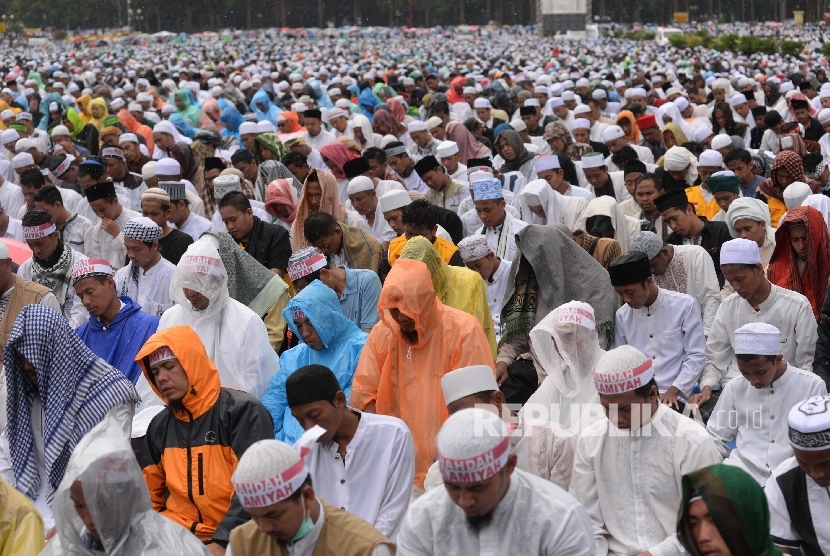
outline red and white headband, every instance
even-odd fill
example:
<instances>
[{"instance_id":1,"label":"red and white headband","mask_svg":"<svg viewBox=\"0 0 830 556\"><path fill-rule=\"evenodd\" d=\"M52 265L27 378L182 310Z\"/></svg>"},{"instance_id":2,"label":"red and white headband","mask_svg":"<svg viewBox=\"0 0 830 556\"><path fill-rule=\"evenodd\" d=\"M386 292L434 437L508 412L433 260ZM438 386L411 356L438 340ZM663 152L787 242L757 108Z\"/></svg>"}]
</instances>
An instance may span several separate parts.
<instances>
[{"instance_id":1,"label":"red and white headband","mask_svg":"<svg viewBox=\"0 0 830 556\"><path fill-rule=\"evenodd\" d=\"M112 267L108 261L104 259L87 259L79 261L72 266L72 283L73 285L80 280L90 276L112 276L114 272Z\"/></svg>"},{"instance_id":2,"label":"red and white headband","mask_svg":"<svg viewBox=\"0 0 830 556\"><path fill-rule=\"evenodd\" d=\"M500 471L507 462L510 454L510 437L506 436L493 448L481 454L466 459L454 459L443 457L439 452L439 469L446 482L473 483L484 481L492 477Z\"/></svg>"},{"instance_id":3,"label":"red and white headband","mask_svg":"<svg viewBox=\"0 0 830 556\"><path fill-rule=\"evenodd\" d=\"M594 381L598 394L617 394L632 391L645 385L654 377L653 362L649 359L630 370L609 374L602 374L594 373Z\"/></svg>"},{"instance_id":4,"label":"red and white headband","mask_svg":"<svg viewBox=\"0 0 830 556\"><path fill-rule=\"evenodd\" d=\"M554 314L558 324L577 324L588 329L594 329L596 325L594 316L591 311L581 307L569 305L564 305L554 310Z\"/></svg>"},{"instance_id":5,"label":"red and white headband","mask_svg":"<svg viewBox=\"0 0 830 556\"><path fill-rule=\"evenodd\" d=\"M305 276L309 275L326 266L327 262L327 258L323 255L319 253L286 268L292 281L292 282Z\"/></svg>"},{"instance_id":6,"label":"red and white headband","mask_svg":"<svg viewBox=\"0 0 830 556\"><path fill-rule=\"evenodd\" d=\"M165 346L156 350L149 355L149 363L151 366L161 362L170 360L178 358L176 356L169 347Z\"/></svg>"},{"instance_id":7,"label":"red and white headband","mask_svg":"<svg viewBox=\"0 0 830 556\"><path fill-rule=\"evenodd\" d=\"M24 240L36 240L50 235L56 231L56 226L54 222L47 222L36 226L23 226L23 236Z\"/></svg>"}]
</instances>

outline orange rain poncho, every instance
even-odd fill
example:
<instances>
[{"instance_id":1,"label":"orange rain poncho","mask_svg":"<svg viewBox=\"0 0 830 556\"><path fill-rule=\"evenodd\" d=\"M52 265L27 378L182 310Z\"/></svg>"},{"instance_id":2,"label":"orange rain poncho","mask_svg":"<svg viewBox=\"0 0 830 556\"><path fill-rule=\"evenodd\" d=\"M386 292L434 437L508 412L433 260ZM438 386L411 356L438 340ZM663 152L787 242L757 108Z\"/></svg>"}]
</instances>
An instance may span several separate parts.
<instances>
[{"instance_id":1,"label":"orange rain poncho","mask_svg":"<svg viewBox=\"0 0 830 556\"><path fill-rule=\"evenodd\" d=\"M125 109L121 109L117 115L121 124L130 132L140 135L144 138L150 155L152 156L154 149L154 143L152 135L152 130L149 126L139 123L132 114Z\"/></svg>"},{"instance_id":2,"label":"orange rain poncho","mask_svg":"<svg viewBox=\"0 0 830 556\"><path fill-rule=\"evenodd\" d=\"M416 461L414 485L422 489L427 470L436 459L435 438L448 414L441 387L441 377L451 371L466 366L481 364L494 368L493 358L481 324L471 315L444 305L436 297L429 271L424 263L412 260L399 260L389 273L382 290L378 307L381 321L373 328L364 346L352 384L350 406L362 410L374 402L377 413L398 417L406 423L413 435ZM416 344L408 343L395 320L390 315L390 309L396 309L415 321L418 339Z\"/></svg>"}]
</instances>

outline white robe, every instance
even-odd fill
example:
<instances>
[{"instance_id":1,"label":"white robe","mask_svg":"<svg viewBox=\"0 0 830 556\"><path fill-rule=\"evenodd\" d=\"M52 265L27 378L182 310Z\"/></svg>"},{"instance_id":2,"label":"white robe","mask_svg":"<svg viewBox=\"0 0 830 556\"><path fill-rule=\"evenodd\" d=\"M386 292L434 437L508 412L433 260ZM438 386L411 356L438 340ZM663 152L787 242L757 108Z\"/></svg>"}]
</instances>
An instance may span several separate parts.
<instances>
[{"instance_id":1,"label":"white robe","mask_svg":"<svg viewBox=\"0 0 830 556\"><path fill-rule=\"evenodd\" d=\"M51 508L46 499L46 493L48 482L45 466L43 428L43 407L40 398L36 396L32 402L30 421L34 448L32 456L39 471L41 480L37 496L33 503L44 519L45 532L55 526ZM12 465L12 457L7 432L5 429L0 435L0 476L5 482L14 487L16 482ZM131 435L132 420L135 408L133 403L127 403L114 409L116 419L123 430L128 439Z\"/></svg>"},{"instance_id":2,"label":"white robe","mask_svg":"<svg viewBox=\"0 0 830 556\"><path fill-rule=\"evenodd\" d=\"M183 232L189 235L196 241L200 238L202 234L212 229L213 225L211 221L191 211L188 217L178 229ZM265 221L270 223L270 216Z\"/></svg>"},{"instance_id":3,"label":"white robe","mask_svg":"<svg viewBox=\"0 0 830 556\"><path fill-rule=\"evenodd\" d=\"M770 295L760 306L757 313L750 304L735 293L726 298L718 309L707 340L706 351L706 364L700 380L700 387L708 386L714 387L721 381L725 382L740 376L733 348L735 330L748 323L763 322L775 326L781 333L780 353L789 364L811 372L817 337L817 330L815 318L809 301L801 294L772 284Z\"/></svg>"},{"instance_id":4,"label":"white robe","mask_svg":"<svg viewBox=\"0 0 830 556\"><path fill-rule=\"evenodd\" d=\"M114 220L120 229L118 236L113 236L101 227L100 222L85 233L84 242L84 250L89 258L101 258L107 260L116 271L126 265L126 248L124 241L123 231L130 219L140 217L141 214L122 207L121 214Z\"/></svg>"},{"instance_id":5,"label":"white robe","mask_svg":"<svg viewBox=\"0 0 830 556\"><path fill-rule=\"evenodd\" d=\"M257 314L237 301L228 297L227 287L216 301L217 305L214 310L198 311L189 306L175 305L166 311L160 319L158 330L180 325L187 325L194 329L204 344L208 356L216 363L222 386L242 390L257 398L261 397L266 391L271 379L279 369L279 360L276 353L269 343L268 334L263 322Z\"/></svg>"},{"instance_id":6,"label":"white robe","mask_svg":"<svg viewBox=\"0 0 830 556\"><path fill-rule=\"evenodd\" d=\"M324 146L335 142L336 138L329 132L324 129L321 129L319 134L313 137L306 131L305 137L307 145L317 150Z\"/></svg>"},{"instance_id":7,"label":"white robe","mask_svg":"<svg viewBox=\"0 0 830 556\"><path fill-rule=\"evenodd\" d=\"M462 509L451 500L445 488L433 488L411 504L398 537L398 556L501 556L505 555L594 556L594 551L590 521L584 509L575 498L554 484L515 468L510 478L510 485L506 494L493 510L493 521L477 535L466 526L466 517ZM676 507L672 515L676 519Z\"/></svg>"},{"instance_id":8,"label":"white robe","mask_svg":"<svg viewBox=\"0 0 830 556\"><path fill-rule=\"evenodd\" d=\"M654 556L679 556L685 553L677 538L677 512L682 500L682 475L722 461L715 444L701 425L660 404L651 422L639 428L635 433L617 428L604 418L588 427L578 440L570 492L585 506L592 520L597 555L633 555L647 550Z\"/></svg>"},{"instance_id":9,"label":"white robe","mask_svg":"<svg viewBox=\"0 0 830 556\"><path fill-rule=\"evenodd\" d=\"M498 268L491 277L492 282L485 280L488 305L490 309L494 324L495 333L497 342L501 339L500 315L503 304L503 299L505 294L512 261L508 260L501 260Z\"/></svg>"},{"instance_id":10,"label":"white robe","mask_svg":"<svg viewBox=\"0 0 830 556\"><path fill-rule=\"evenodd\" d=\"M11 216L17 215L19 211L24 204L24 198L20 186L7 180L0 185L0 203L5 213Z\"/></svg>"},{"instance_id":11,"label":"white robe","mask_svg":"<svg viewBox=\"0 0 830 556\"><path fill-rule=\"evenodd\" d=\"M652 277L659 287L690 295L697 301L700 306L704 332L707 337L721 302L721 296L719 286L712 259L703 247L697 246L672 246L675 253L664 274Z\"/></svg>"},{"instance_id":12,"label":"white robe","mask_svg":"<svg viewBox=\"0 0 830 556\"><path fill-rule=\"evenodd\" d=\"M9 216L9 221L7 225L6 233L3 237L17 240L18 241L25 242L23 235L22 222L21 220Z\"/></svg>"},{"instance_id":13,"label":"white robe","mask_svg":"<svg viewBox=\"0 0 830 556\"><path fill-rule=\"evenodd\" d=\"M392 229L382 214L380 202L377 202L374 218L374 223L369 228L371 235L381 243L390 241L398 236L393 229ZM369 226L368 219L361 215L361 218L365 221L367 226Z\"/></svg>"},{"instance_id":14,"label":"white robe","mask_svg":"<svg viewBox=\"0 0 830 556\"><path fill-rule=\"evenodd\" d=\"M515 237L521 230L528 226L527 223L519 219L511 217L510 226L510 230L505 230L506 222L500 226L493 228L486 228L482 227L477 230L476 234L485 234L488 244L495 254L500 257L512 261L515 257L517 251L517 247ZM507 240L507 251L503 253L498 253L498 246L502 233L509 233Z\"/></svg>"},{"instance_id":15,"label":"white robe","mask_svg":"<svg viewBox=\"0 0 830 556\"><path fill-rule=\"evenodd\" d=\"M617 311L615 321L615 345L632 345L652 359L654 364L654 374L660 393L665 393L671 386L675 386L686 400L692 395L694 386L702 371L705 360L705 342L699 306L692 296L659 288L657 298L651 306L633 310L628 304L623 304Z\"/></svg>"},{"instance_id":16,"label":"white robe","mask_svg":"<svg viewBox=\"0 0 830 556\"><path fill-rule=\"evenodd\" d=\"M459 162L456 172L451 175L452 180L463 185L468 186L469 182L467 175L467 169L468 167L460 163Z\"/></svg>"},{"instance_id":17,"label":"white robe","mask_svg":"<svg viewBox=\"0 0 830 556\"><path fill-rule=\"evenodd\" d=\"M750 474L763 486L777 466L794 454L789 441L787 416L791 408L800 402L813 396L825 395L827 391L823 380L814 374L789 365L785 373L769 387L757 389L746 379L741 377L731 381L725 386L707 424L707 429L718 444L722 455L727 457L725 463L739 467ZM725 443L737 441L737 448L730 451Z\"/></svg>"},{"instance_id":18,"label":"white robe","mask_svg":"<svg viewBox=\"0 0 830 556\"><path fill-rule=\"evenodd\" d=\"M395 417L366 413L362 413L354 436L347 447L345 462L340 458L336 443L316 443L305 460L314 482L315 492L325 500L367 521L390 540L395 541L408 506L414 474L414 446L411 434L404 422Z\"/></svg>"},{"instance_id":19,"label":"white robe","mask_svg":"<svg viewBox=\"0 0 830 556\"><path fill-rule=\"evenodd\" d=\"M176 266L162 256L159 262L147 271L138 268L138 284L136 285L132 278L133 262L117 271L115 276L116 290L120 295L126 290L128 296L140 306L142 311L158 318L168 309L174 305L169 293L170 285Z\"/></svg>"},{"instance_id":20,"label":"white robe","mask_svg":"<svg viewBox=\"0 0 830 556\"><path fill-rule=\"evenodd\" d=\"M468 188L463 188L455 195L448 198L445 191L437 191L430 189L425 193L425 199L436 206L452 211L458 214L460 205L465 199L470 197L470 193ZM447 184L447 190L451 185L452 184Z\"/></svg>"},{"instance_id":21,"label":"white robe","mask_svg":"<svg viewBox=\"0 0 830 556\"><path fill-rule=\"evenodd\" d=\"M792 524L792 517L789 512L781 489L776 479L781 475L798 467L798 463L795 457L791 457L780 464L767 482L764 490L770 510L770 535L775 539L780 539L784 541L792 541L790 545L797 546L801 541ZM812 519L812 525L819 545L826 551L830 544L830 522L827 518L830 514L830 499L827 488L819 486L808 474L806 480L807 502Z\"/></svg>"}]
</instances>

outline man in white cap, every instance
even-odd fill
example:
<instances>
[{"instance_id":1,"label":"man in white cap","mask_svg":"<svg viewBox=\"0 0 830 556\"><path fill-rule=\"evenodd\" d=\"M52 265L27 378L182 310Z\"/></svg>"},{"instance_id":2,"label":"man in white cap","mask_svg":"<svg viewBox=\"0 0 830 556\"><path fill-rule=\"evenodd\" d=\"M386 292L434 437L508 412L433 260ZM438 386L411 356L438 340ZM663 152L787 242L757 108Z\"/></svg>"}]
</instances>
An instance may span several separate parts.
<instances>
[{"instance_id":1,"label":"man in white cap","mask_svg":"<svg viewBox=\"0 0 830 556\"><path fill-rule=\"evenodd\" d=\"M339 553L346 549L355 556L392 556L394 545L370 524L357 516L318 497L312 485L312 477L304 460L316 439L326 432L320 427L314 427L305 434L293 448L277 440L263 440L254 444L242 455L231 479L236 494L243 508L254 519L232 530L226 556L255 554L265 556L276 556L280 554L307 555L315 553Z\"/></svg>"},{"instance_id":2,"label":"man in white cap","mask_svg":"<svg viewBox=\"0 0 830 556\"><path fill-rule=\"evenodd\" d=\"M476 233L485 236L489 245L497 257L507 260L512 260L517 250L515 236L529 224L515 217L507 210L502 185L500 181L493 176L479 178L471 183L472 196L476 212L483 225Z\"/></svg>"},{"instance_id":3,"label":"man in white cap","mask_svg":"<svg viewBox=\"0 0 830 556\"><path fill-rule=\"evenodd\" d=\"M539 179L543 180L555 191L564 196L569 196L582 198L589 202L595 198L595 195L587 189L579 186L572 185L564 179L564 172L561 167L560 161L558 155L553 154L551 155L537 156L534 160L534 169ZM580 215L577 214L572 217L574 221L578 220Z\"/></svg>"},{"instance_id":4,"label":"man in white cap","mask_svg":"<svg viewBox=\"0 0 830 556\"><path fill-rule=\"evenodd\" d=\"M501 124L506 122L503 120L493 117L492 112L492 106L489 100L485 98L476 98L473 104L473 107L479 120L481 120L487 129L493 130Z\"/></svg>"},{"instance_id":5,"label":"man in white cap","mask_svg":"<svg viewBox=\"0 0 830 556\"><path fill-rule=\"evenodd\" d=\"M291 413L305 430L318 426L326 430L311 449L305 460L313 477L316 492L328 502L366 520L391 540L395 541L410 500L414 471L414 447L411 433L403 421L395 417L360 412L347 406L347 399L331 369L321 365L314 364L301 367L289 376L285 384L285 393Z\"/></svg>"},{"instance_id":6,"label":"man in white cap","mask_svg":"<svg viewBox=\"0 0 830 556\"><path fill-rule=\"evenodd\" d=\"M690 295L695 298L700 308L703 323L704 335L708 335L721 300L720 290L712 259L702 247L693 245L675 245L665 244L656 233L649 231L640 231L632 237L630 251L644 252L648 258L654 283L660 288Z\"/></svg>"},{"instance_id":7,"label":"man in white cap","mask_svg":"<svg viewBox=\"0 0 830 556\"><path fill-rule=\"evenodd\" d=\"M430 134L424 122L418 120L414 120L408 124L407 128L409 136L413 143L408 149L409 156L413 163L417 163L426 156L435 156L438 146L440 142Z\"/></svg>"},{"instance_id":8,"label":"man in white cap","mask_svg":"<svg viewBox=\"0 0 830 556\"><path fill-rule=\"evenodd\" d=\"M470 195L469 189L464 185L453 180L446 170L433 155L427 155L419 160L415 165L415 170L429 189L425 194L425 199L436 206L458 213L460 204Z\"/></svg>"},{"instance_id":9,"label":"man in white cap","mask_svg":"<svg viewBox=\"0 0 830 556\"><path fill-rule=\"evenodd\" d=\"M510 435L504 422L491 412L478 408L469 408L453 414L443 425L437 439L438 463L445 487L432 490L412 504L403 523L398 539L399 555L477 554L488 550L498 554L594 555L590 521L583 507L570 495L557 486L516 468L517 456L510 453Z\"/></svg>"},{"instance_id":10,"label":"man in white cap","mask_svg":"<svg viewBox=\"0 0 830 556\"><path fill-rule=\"evenodd\" d=\"M707 424L707 429L718 444L722 455L727 457L726 463L744 469L763 487L777 466L793 454L788 441L788 429L783 414L806 397L828 394L824 381L813 373L791 366L780 353L781 332L775 326L762 322L751 322L734 331L734 351L741 377L730 381L724 388ZM736 448L730 451L727 443L736 442Z\"/></svg>"},{"instance_id":11,"label":"man in white cap","mask_svg":"<svg viewBox=\"0 0 830 556\"><path fill-rule=\"evenodd\" d=\"M245 122L240 125L239 129L240 137L244 149L253 150L255 149L255 144L254 142L257 135L256 128L256 123L252 122Z\"/></svg>"},{"instance_id":12,"label":"man in white cap","mask_svg":"<svg viewBox=\"0 0 830 556\"><path fill-rule=\"evenodd\" d=\"M402 142L396 141L388 144L383 149L389 165L404 184L409 191L417 191L424 194L429 191L428 187L421 179L414 167L414 163L408 153L406 146Z\"/></svg>"},{"instance_id":13,"label":"man in white cap","mask_svg":"<svg viewBox=\"0 0 830 556\"><path fill-rule=\"evenodd\" d=\"M495 255L485 236L480 234L465 237L458 245L459 253L465 265L470 269L480 274L485 281L487 294L487 299L496 331L496 341L500 340L501 334L500 320L503 300L508 283L508 278L512 262L508 260L503 260Z\"/></svg>"},{"instance_id":14,"label":"man in white cap","mask_svg":"<svg viewBox=\"0 0 830 556\"><path fill-rule=\"evenodd\" d=\"M405 235L406 230L403 221L403 208L407 206L413 202L413 198L410 193L404 190L390 190L379 198L379 206L387 223L395 233L397 238ZM442 239L450 244L454 241L448 232L440 224L436 224L435 236Z\"/></svg>"},{"instance_id":15,"label":"man in white cap","mask_svg":"<svg viewBox=\"0 0 830 556\"><path fill-rule=\"evenodd\" d=\"M707 339L706 352L706 364L699 383L702 392L692 398L691 402L701 406L708 401L715 387L738 377L740 373L735 360L735 331L747 323L763 322L775 326L786 341L780 345L781 357L794 367L811 371L817 338L816 322L809 300L801 294L772 284L766 277L761 261L760 251L755 241L739 238L724 243L721 249L721 266L724 276L735 292L723 301L717 312Z\"/></svg>"},{"instance_id":16,"label":"man in white cap","mask_svg":"<svg viewBox=\"0 0 830 556\"><path fill-rule=\"evenodd\" d=\"M141 306L141 310L158 318L174 304L169 294L170 286L176 267L169 261L161 256L159 245L163 229L148 217L139 217L129 220L123 231L124 241L130 263L115 274L115 283L119 295L130 297Z\"/></svg>"},{"instance_id":17,"label":"man in white cap","mask_svg":"<svg viewBox=\"0 0 830 556\"><path fill-rule=\"evenodd\" d=\"M581 160L581 164L586 179L591 186L596 197L607 195L613 197L620 202L630 197L624 183L624 171L619 171L609 172L605 159L601 153L587 153Z\"/></svg>"},{"instance_id":18,"label":"man in white cap","mask_svg":"<svg viewBox=\"0 0 830 556\"><path fill-rule=\"evenodd\" d=\"M625 133L621 127L617 125L610 125L602 132L602 140L608 148L611 154L622 148L627 146L633 148L637 153L639 160L647 164L654 164L654 157L650 149L646 147L630 143L625 137ZM605 159L606 166L615 170L619 170L611 161L611 155Z\"/></svg>"},{"instance_id":19,"label":"man in white cap","mask_svg":"<svg viewBox=\"0 0 830 556\"><path fill-rule=\"evenodd\" d=\"M355 211L365 219L372 234L381 244L384 250L388 249L389 242L397 236L395 232L389 225L384 217L383 211L376 192L373 180L366 176L360 175L350 180L347 191L349 199Z\"/></svg>"},{"instance_id":20,"label":"man in white cap","mask_svg":"<svg viewBox=\"0 0 830 556\"><path fill-rule=\"evenodd\" d=\"M775 248L775 230L772 226L770 212L767 203L757 199L744 196L733 201L730 205L725 219L732 237L752 240L757 244L760 250L762 264L765 272Z\"/></svg>"},{"instance_id":21,"label":"man in white cap","mask_svg":"<svg viewBox=\"0 0 830 556\"><path fill-rule=\"evenodd\" d=\"M436 157L445 169L447 174L457 183L468 186L469 182L467 175L467 166L460 163L459 150L457 143L453 141L441 141L436 150Z\"/></svg>"},{"instance_id":22,"label":"man in white cap","mask_svg":"<svg viewBox=\"0 0 830 556\"><path fill-rule=\"evenodd\" d=\"M660 403L652 360L632 346L624 345L602 354L594 370L594 380L606 417L589 426L578 439L570 492L585 506L592 520L597 554L684 554L676 535L677 511L682 499L681 477L685 474L722 461L716 446L703 427Z\"/></svg>"},{"instance_id":23,"label":"man in white cap","mask_svg":"<svg viewBox=\"0 0 830 556\"><path fill-rule=\"evenodd\" d=\"M328 119L329 123L332 127L332 133L336 139L342 136L352 137L351 128L349 124L348 116L347 112L338 108L329 110Z\"/></svg>"},{"instance_id":24,"label":"man in white cap","mask_svg":"<svg viewBox=\"0 0 830 556\"><path fill-rule=\"evenodd\" d=\"M830 395L813 396L793 406L788 415L789 443L794 455L780 464L768 480L764 489L768 501L770 514L770 535L777 546L787 553L800 549L803 554L825 554L830 544L830 532L827 527L826 517L830 511L830 498L827 494L830 483L830 472L828 468L830 453Z\"/></svg>"},{"instance_id":25,"label":"man in white cap","mask_svg":"<svg viewBox=\"0 0 830 556\"><path fill-rule=\"evenodd\" d=\"M715 150L709 149L700 153L698 161L699 165L697 169L701 184L697 185L689 185L686 189L687 198L695 207L695 213L699 216L704 217L708 220L723 221L725 217L725 214L716 219L715 217L722 211L712 191L709 190L707 180L714 174L723 170L723 155Z\"/></svg>"},{"instance_id":26,"label":"man in white cap","mask_svg":"<svg viewBox=\"0 0 830 556\"><path fill-rule=\"evenodd\" d=\"M651 357L656 366L655 376L659 389L661 402L681 411L693 392L693 388L701 374L705 360L705 342L700 307L692 297L686 294L660 288L654 283L648 257L644 252L632 251L611 262L607 267L612 284L624 303L616 312L615 325L615 342L619 345L632 345Z\"/></svg>"}]
</instances>

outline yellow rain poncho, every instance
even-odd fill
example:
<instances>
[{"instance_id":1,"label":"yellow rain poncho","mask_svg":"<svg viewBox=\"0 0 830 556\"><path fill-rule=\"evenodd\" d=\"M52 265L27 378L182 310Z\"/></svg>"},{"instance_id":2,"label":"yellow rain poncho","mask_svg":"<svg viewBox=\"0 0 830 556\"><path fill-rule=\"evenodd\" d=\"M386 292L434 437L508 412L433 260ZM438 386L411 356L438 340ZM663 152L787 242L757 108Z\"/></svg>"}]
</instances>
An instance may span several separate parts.
<instances>
[{"instance_id":1,"label":"yellow rain poncho","mask_svg":"<svg viewBox=\"0 0 830 556\"><path fill-rule=\"evenodd\" d=\"M44 548L44 523L42 518L31 502L23 495L0 479L0 556L35 556Z\"/></svg>"},{"instance_id":2,"label":"yellow rain poncho","mask_svg":"<svg viewBox=\"0 0 830 556\"><path fill-rule=\"evenodd\" d=\"M466 268L450 266L445 262L430 241L420 235L408 240L401 253L400 259L408 259L415 260L425 263L429 269L436 295L443 304L463 311L477 318L482 325L494 358L497 353L497 347L494 324L487 300L486 291L486 285L479 274Z\"/></svg>"}]
</instances>

